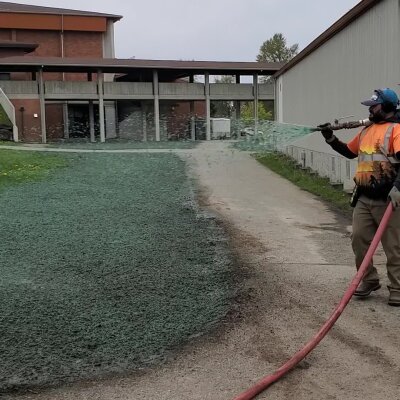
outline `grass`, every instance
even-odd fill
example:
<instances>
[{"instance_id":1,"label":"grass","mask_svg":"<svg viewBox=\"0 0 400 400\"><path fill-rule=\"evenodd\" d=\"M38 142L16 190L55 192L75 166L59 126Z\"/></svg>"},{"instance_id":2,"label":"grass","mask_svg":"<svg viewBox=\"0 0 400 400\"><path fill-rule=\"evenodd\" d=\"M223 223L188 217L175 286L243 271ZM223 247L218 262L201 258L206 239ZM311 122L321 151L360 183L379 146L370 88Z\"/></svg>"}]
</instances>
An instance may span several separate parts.
<instances>
[{"instance_id":1,"label":"grass","mask_svg":"<svg viewBox=\"0 0 400 400\"><path fill-rule=\"evenodd\" d=\"M280 153L263 153L255 156L260 163L292 182L302 189L315 195L326 202L334 208L339 210L346 215L350 215L352 213L352 209L349 203L349 195L341 190L337 190L330 184L329 179L313 175L304 170L297 168L292 159Z\"/></svg>"},{"instance_id":2,"label":"grass","mask_svg":"<svg viewBox=\"0 0 400 400\"><path fill-rule=\"evenodd\" d=\"M197 210L184 161L172 154L112 154L65 154L68 168L60 168L42 179L6 187L1 193L0 234L0 262L1 268L0 291L0 394L15 391L128 372L163 361L169 352L188 340L212 328L228 312L233 292L231 260L227 240L216 219ZM27 153L17 153L21 157L30 157Z\"/></svg>"},{"instance_id":3,"label":"grass","mask_svg":"<svg viewBox=\"0 0 400 400\"><path fill-rule=\"evenodd\" d=\"M42 179L49 175L52 170L62 167L66 165L65 159L59 156L50 155L36 152L24 152L2 149L0 147L0 190L8 186Z\"/></svg>"}]
</instances>

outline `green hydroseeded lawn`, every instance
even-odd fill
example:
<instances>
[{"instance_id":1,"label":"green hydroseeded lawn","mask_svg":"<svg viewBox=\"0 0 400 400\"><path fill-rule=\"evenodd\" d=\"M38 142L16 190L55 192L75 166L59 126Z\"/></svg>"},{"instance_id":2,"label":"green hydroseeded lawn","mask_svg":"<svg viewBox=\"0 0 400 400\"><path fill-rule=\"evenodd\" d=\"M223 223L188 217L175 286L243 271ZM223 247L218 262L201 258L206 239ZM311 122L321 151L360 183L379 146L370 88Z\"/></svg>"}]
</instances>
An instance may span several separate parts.
<instances>
[{"instance_id":1,"label":"green hydroseeded lawn","mask_svg":"<svg viewBox=\"0 0 400 400\"><path fill-rule=\"evenodd\" d=\"M4 186L1 191L0 236L0 355L0 393L131 371L163 360L169 352L190 338L206 331L216 324L228 311L233 294L231 261L226 238L213 217L198 210L193 199L193 191L186 175L184 161L171 154L90 154L63 154L62 164L68 166L49 171L42 179ZM46 157L35 153L43 163Z\"/></svg>"}]
</instances>

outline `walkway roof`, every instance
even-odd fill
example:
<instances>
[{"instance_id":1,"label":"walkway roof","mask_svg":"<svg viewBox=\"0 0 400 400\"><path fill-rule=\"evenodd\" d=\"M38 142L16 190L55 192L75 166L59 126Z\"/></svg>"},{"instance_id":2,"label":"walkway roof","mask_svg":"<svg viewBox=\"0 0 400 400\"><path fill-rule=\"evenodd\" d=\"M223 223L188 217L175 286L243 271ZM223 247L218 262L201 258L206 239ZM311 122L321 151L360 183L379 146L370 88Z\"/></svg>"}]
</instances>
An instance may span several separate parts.
<instances>
[{"instance_id":1,"label":"walkway roof","mask_svg":"<svg viewBox=\"0 0 400 400\"><path fill-rule=\"evenodd\" d=\"M141 76L141 77L148 76L152 78L152 70L158 70L160 78L173 79L193 75L200 75L207 72L213 75L251 75L255 74L264 75L273 75L285 64L281 63L251 62L231 62L209 61L187 61L165 60L118 59L108 59L100 58L96 59L86 58L67 58L51 57L17 56L15 57L0 58L0 72L35 72L42 68L44 72L81 72L85 73L101 71L105 73L120 73L129 74L130 77Z\"/></svg>"}]
</instances>

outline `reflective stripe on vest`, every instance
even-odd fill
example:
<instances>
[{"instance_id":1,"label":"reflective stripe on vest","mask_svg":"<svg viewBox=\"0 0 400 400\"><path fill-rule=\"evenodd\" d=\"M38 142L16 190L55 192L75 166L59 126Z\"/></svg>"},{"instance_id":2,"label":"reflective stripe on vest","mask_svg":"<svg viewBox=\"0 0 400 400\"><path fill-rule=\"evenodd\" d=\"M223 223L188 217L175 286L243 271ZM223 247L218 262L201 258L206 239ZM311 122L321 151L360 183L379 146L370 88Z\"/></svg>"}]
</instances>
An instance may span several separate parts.
<instances>
[{"instance_id":1,"label":"reflective stripe on vest","mask_svg":"<svg viewBox=\"0 0 400 400\"><path fill-rule=\"evenodd\" d=\"M395 124L391 124L387 129L385 133L383 146L381 148L382 152L369 154L365 153L360 153L359 150L358 159L359 162L375 162L373 161L382 162L389 162L392 164L396 164L400 163L400 160L397 160L393 155L389 155L389 147L390 139L392 135L394 128ZM360 144L363 137L366 133L366 129L365 127L361 133L360 132L359 142Z\"/></svg>"},{"instance_id":2,"label":"reflective stripe on vest","mask_svg":"<svg viewBox=\"0 0 400 400\"><path fill-rule=\"evenodd\" d=\"M400 163L400 161L391 156L385 156L387 155L377 153L371 154L360 153L359 156L359 161L362 162L372 162L376 161L383 162L388 161L392 164Z\"/></svg>"}]
</instances>

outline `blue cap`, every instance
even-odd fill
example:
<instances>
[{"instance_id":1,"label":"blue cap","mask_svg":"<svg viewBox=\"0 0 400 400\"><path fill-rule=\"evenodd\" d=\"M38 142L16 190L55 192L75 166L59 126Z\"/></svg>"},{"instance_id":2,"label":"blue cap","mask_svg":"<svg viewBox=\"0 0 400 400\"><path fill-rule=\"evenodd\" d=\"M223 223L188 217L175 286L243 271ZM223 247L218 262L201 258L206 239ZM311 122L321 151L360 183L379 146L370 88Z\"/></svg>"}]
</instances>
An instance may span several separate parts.
<instances>
[{"instance_id":1,"label":"blue cap","mask_svg":"<svg viewBox=\"0 0 400 400\"><path fill-rule=\"evenodd\" d=\"M384 89L380 89L374 90L374 95L373 93L372 97L368 100L363 101L360 103L366 106L373 106L379 104L388 103L392 104L395 108L399 105L399 100L397 95L392 89L386 88L382 88Z\"/></svg>"}]
</instances>

